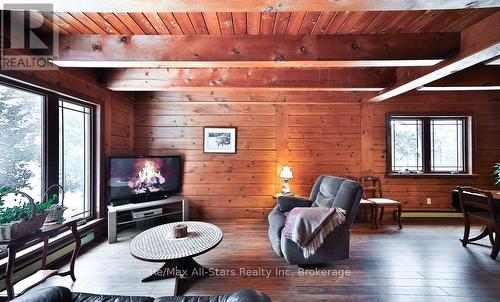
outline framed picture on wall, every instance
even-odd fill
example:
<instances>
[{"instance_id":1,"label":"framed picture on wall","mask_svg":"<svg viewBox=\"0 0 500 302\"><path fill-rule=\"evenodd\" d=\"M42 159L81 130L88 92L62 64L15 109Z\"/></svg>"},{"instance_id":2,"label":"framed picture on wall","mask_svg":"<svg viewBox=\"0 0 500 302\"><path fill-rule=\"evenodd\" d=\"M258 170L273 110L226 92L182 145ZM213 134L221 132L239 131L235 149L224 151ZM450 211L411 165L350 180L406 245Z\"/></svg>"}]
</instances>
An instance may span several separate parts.
<instances>
[{"instance_id":1,"label":"framed picture on wall","mask_svg":"<svg viewBox=\"0 0 500 302\"><path fill-rule=\"evenodd\" d=\"M204 153L225 153L232 154L236 153L236 127L204 127Z\"/></svg>"}]
</instances>

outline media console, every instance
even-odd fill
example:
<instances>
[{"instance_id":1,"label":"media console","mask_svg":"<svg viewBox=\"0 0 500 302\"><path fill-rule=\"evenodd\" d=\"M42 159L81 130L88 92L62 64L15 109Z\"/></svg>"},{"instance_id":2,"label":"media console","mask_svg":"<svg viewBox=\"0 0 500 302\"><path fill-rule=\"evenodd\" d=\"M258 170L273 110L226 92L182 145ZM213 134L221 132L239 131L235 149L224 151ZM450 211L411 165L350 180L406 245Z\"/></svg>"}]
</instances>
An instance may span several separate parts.
<instances>
[{"instance_id":1,"label":"media console","mask_svg":"<svg viewBox=\"0 0 500 302\"><path fill-rule=\"evenodd\" d=\"M189 210L188 205L188 200L181 196L171 196L167 198L148 202L124 204L116 206L108 205L108 242L111 244L117 242L117 227L123 225L134 223L151 219L179 214L182 216L182 221L188 220L188 214ZM176 203L180 204L180 210L175 211L171 211L168 206Z\"/></svg>"}]
</instances>

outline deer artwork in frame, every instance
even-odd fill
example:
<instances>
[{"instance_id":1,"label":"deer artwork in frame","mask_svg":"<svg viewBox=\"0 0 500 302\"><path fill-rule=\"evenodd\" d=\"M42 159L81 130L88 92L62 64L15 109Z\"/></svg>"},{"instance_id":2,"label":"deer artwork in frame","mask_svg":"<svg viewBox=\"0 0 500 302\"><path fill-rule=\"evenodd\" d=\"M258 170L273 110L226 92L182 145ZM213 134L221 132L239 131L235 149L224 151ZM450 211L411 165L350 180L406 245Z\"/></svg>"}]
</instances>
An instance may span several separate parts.
<instances>
[{"instance_id":1,"label":"deer artwork in frame","mask_svg":"<svg viewBox=\"0 0 500 302\"><path fill-rule=\"evenodd\" d=\"M204 153L215 153L236 154L236 143L237 131L236 127L204 127Z\"/></svg>"}]
</instances>

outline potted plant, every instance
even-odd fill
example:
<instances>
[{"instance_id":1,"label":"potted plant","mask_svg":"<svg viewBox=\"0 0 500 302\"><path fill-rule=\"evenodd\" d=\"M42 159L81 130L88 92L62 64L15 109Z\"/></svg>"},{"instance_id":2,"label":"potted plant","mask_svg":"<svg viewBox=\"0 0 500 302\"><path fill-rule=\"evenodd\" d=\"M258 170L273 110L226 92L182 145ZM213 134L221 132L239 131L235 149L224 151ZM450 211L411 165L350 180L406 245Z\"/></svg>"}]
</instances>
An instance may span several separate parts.
<instances>
[{"instance_id":1,"label":"potted plant","mask_svg":"<svg viewBox=\"0 0 500 302\"><path fill-rule=\"evenodd\" d=\"M18 191L9 192L4 190L4 193L0 195L0 241L4 242L13 240L32 234L42 226L48 213L43 211L43 205L35 205L33 198L24 192ZM4 206L5 202L3 199L7 194L13 194L15 201L19 201L19 205L11 206ZM28 200L21 203L21 199Z\"/></svg>"},{"instance_id":2,"label":"potted plant","mask_svg":"<svg viewBox=\"0 0 500 302\"><path fill-rule=\"evenodd\" d=\"M29 195L21 191L14 191L6 187L0 187L0 242L7 242L32 234L42 227L53 205L57 203L58 195L54 194L44 202L48 189L44 194L41 202L35 203L33 198ZM13 195L14 201L18 202L18 205L10 206L5 206L5 197L11 194Z\"/></svg>"}]
</instances>

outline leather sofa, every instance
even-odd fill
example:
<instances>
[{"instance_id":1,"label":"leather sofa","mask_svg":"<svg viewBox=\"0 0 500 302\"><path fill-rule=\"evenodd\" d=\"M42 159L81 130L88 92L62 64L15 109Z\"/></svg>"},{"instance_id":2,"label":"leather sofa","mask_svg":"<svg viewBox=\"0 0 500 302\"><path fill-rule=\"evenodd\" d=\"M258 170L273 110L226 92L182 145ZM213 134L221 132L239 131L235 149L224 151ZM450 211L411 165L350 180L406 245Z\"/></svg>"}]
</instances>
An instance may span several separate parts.
<instances>
[{"instance_id":1,"label":"leather sofa","mask_svg":"<svg viewBox=\"0 0 500 302\"><path fill-rule=\"evenodd\" d=\"M322 264L338 260L349 259L350 230L357 212L363 193L363 189L360 183L347 179L331 176L320 176L316 181L308 199L289 196L279 196L278 203L268 216L269 227L268 232L272 247L278 256L284 258L290 263L296 265L309 265ZM346 211L346 221L327 236L324 241L315 254L306 259L303 255L302 249L294 242L282 236L282 232L288 212L295 207L322 207L326 208L337 207L341 208Z\"/></svg>"},{"instance_id":2,"label":"leather sofa","mask_svg":"<svg viewBox=\"0 0 500 302\"><path fill-rule=\"evenodd\" d=\"M231 294L224 294L216 296L196 297L181 296L163 297L158 298L135 296L126 296L106 295L83 293L74 293L64 287L55 286L57 287L49 287L27 293L10 301L15 302L271 302L270 298L266 295L254 289L243 289Z\"/></svg>"}]
</instances>

